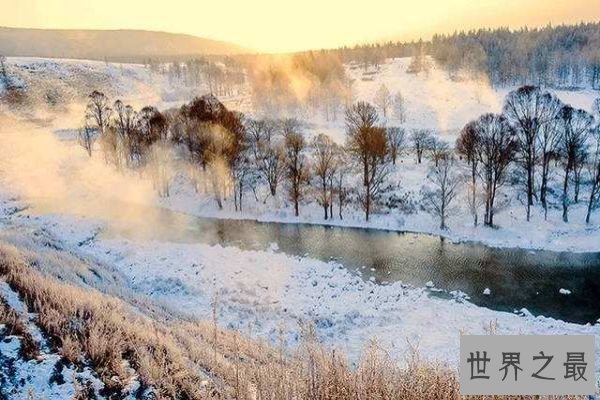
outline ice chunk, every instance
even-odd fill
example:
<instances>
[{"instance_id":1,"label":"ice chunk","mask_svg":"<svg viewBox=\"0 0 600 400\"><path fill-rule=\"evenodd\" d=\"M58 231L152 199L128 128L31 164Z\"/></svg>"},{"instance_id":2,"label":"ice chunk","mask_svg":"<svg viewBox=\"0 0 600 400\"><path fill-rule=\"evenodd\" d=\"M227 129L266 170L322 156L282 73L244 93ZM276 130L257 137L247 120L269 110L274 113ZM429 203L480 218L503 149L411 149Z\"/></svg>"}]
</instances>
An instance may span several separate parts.
<instances>
[{"instance_id":1,"label":"ice chunk","mask_svg":"<svg viewBox=\"0 0 600 400\"><path fill-rule=\"evenodd\" d=\"M279 249L279 247L277 243L275 242L271 242L269 245L269 250L274 251L280 250Z\"/></svg>"}]
</instances>

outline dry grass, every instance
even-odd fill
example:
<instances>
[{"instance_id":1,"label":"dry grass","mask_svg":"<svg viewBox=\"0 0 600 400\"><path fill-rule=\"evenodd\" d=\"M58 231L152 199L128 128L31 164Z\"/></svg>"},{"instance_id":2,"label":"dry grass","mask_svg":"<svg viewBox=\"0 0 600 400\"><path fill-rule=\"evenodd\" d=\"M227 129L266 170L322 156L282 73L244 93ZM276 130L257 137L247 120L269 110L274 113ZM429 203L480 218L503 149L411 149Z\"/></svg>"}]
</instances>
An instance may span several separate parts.
<instances>
[{"instance_id":1,"label":"dry grass","mask_svg":"<svg viewBox=\"0 0 600 400\"><path fill-rule=\"evenodd\" d=\"M32 311L39 314L38 324L66 360L76 364L90 364L110 390L118 393L123 383L128 381L132 372L123 366L125 360L133 369L134 373L145 386L155 388L160 398L183 399L224 398L269 400L298 399L314 400L460 399L458 379L454 371L422 363L415 357L404 368L375 345L369 347L356 367L350 366L343 355L320 346L310 327L304 330L302 343L293 353L244 337L237 333L216 328L216 322L163 321L149 318L123 301L93 289L84 289L43 274L30 266L30 259L15 247L0 244L0 278L8 282ZM26 330L4 305L0 310L1 320L17 333L27 335ZM512 397L518 400L531 397Z\"/></svg>"},{"instance_id":2,"label":"dry grass","mask_svg":"<svg viewBox=\"0 0 600 400\"><path fill-rule=\"evenodd\" d=\"M39 349L37 344L28 330L26 325L18 314L5 303L0 296L0 325L4 325L4 330L2 333L7 336L12 335L21 337L21 345L20 352L22 357L27 360L36 358L39 354Z\"/></svg>"}]
</instances>

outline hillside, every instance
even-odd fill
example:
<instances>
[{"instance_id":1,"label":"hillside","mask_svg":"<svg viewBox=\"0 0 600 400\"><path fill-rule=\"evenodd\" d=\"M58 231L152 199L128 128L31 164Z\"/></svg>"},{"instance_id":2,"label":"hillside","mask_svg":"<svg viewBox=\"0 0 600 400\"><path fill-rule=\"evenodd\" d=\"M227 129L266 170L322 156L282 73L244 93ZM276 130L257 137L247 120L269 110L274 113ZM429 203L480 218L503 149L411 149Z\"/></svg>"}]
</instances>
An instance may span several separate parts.
<instances>
[{"instance_id":1,"label":"hillside","mask_svg":"<svg viewBox=\"0 0 600 400\"><path fill-rule=\"evenodd\" d=\"M9 56L30 56L56 58L66 58L107 60L130 60L153 57L174 57L178 56L238 54L248 51L234 44L189 35L137 30L57 30L16 28L0 27L0 53Z\"/></svg>"}]
</instances>

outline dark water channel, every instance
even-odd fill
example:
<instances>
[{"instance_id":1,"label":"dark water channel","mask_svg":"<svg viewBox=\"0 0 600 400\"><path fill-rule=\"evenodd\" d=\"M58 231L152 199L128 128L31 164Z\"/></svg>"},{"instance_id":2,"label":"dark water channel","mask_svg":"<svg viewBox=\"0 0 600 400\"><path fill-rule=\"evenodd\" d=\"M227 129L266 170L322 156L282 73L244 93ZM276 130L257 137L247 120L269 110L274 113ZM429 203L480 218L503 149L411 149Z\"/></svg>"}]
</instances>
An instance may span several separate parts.
<instances>
[{"instance_id":1,"label":"dark water channel","mask_svg":"<svg viewBox=\"0 0 600 400\"><path fill-rule=\"evenodd\" d=\"M493 309L511 312L525 308L535 315L542 315L579 323L594 322L600 318L600 253L578 253L491 248L477 243L452 243L431 235L393 232L379 230L333 227L301 224L264 223L252 221L228 220L194 217L168 210L127 205L116 207L119 215L127 215L127 219L108 217L114 221L101 235L105 237L121 236L134 239L138 238L190 243L218 244L246 249L268 249L276 243L279 251L291 255L308 256L326 261L334 260L354 271L358 268L366 280L372 276L380 283L400 281L416 286L424 286L429 280L445 292L431 294L444 297L446 292L457 290L465 292L475 304ZM52 207L39 206L31 210L35 213L61 212ZM558 292L561 288L571 290L570 296ZM487 287L491 290L490 296L482 294Z\"/></svg>"}]
</instances>

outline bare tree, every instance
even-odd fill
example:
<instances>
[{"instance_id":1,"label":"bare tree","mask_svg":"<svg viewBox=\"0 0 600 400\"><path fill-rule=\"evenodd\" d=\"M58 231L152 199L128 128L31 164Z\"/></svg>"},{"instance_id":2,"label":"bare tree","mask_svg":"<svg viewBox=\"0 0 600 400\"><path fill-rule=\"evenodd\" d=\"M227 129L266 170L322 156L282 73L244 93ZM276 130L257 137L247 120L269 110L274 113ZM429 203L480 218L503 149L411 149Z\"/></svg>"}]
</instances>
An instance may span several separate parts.
<instances>
[{"instance_id":1,"label":"bare tree","mask_svg":"<svg viewBox=\"0 0 600 400\"><path fill-rule=\"evenodd\" d=\"M586 143L580 150L577 154L575 161L573 172L574 192L574 203L579 203L579 197L582 177L584 168L588 162L588 147Z\"/></svg>"},{"instance_id":2,"label":"bare tree","mask_svg":"<svg viewBox=\"0 0 600 400\"><path fill-rule=\"evenodd\" d=\"M247 127L249 138L249 142L259 174L269 187L272 196L276 195L278 184L285 172L284 165L284 152L280 142L276 122L269 120L248 120Z\"/></svg>"},{"instance_id":3,"label":"bare tree","mask_svg":"<svg viewBox=\"0 0 600 400\"><path fill-rule=\"evenodd\" d=\"M454 158L450 157L445 157L430 168L427 178L432 187L425 187L423 191L423 198L427 211L440 219L440 229L444 230L447 229L446 220L453 210L452 206L455 199L458 194L459 187L462 182L462 177L457 171Z\"/></svg>"},{"instance_id":4,"label":"bare tree","mask_svg":"<svg viewBox=\"0 0 600 400\"><path fill-rule=\"evenodd\" d=\"M588 165L591 183L590 194L588 202L586 217L586 223L589 225L592 211L596 207L600 201L599 196L600 198L600 120L593 130L593 135L594 143L593 150L590 161ZM597 115L600 115L600 109L599 107Z\"/></svg>"},{"instance_id":5,"label":"bare tree","mask_svg":"<svg viewBox=\"0 0 600 400\"><path fill-rule=\"evenodd\" d=\"M380 127L371 128L367 138L366 151L368 155L367 181L364 187L364 192L361 196L361 200L365 213L366 221L369 221L370 212L374 203L378 198L383 188L389 173L389 149L385 129L386 128Z\"/></svg>"},{"instance_id":6,"label":"bare tree","mask_svg":"<svg viewBox=\"0 0 600 400\"><path fill-rule=\"evenodd\" d=\"M392 160L394 166L398 157L401 156L405 146L406 138L405 129L402 127L387 127L386 130L390 151L390 155Z\"/></svg>"},{"instance_id":7,"label":"bare tree","mask_svg":"<svg viewBox=\"0 0 600 400\"><path fill-rule=\"evenodd\" d=\"M535 195L535 169L539 156L539 152L537 147L541 128L556 116L557 109L555 97L535 86L524 86L507 94L504 106L504 112L518 138L518 148L519 160L526 175L527 213L527 222L531 216L531 208Z\"/></svg>"},{"instance_id":8,"label":"bare tree","mask_svg":"<svg viewBox=\"0 0 600 400\"><path fill-rule=\"evenodd\" d=\"M422 158L424 151L428 149L431 143L432 139L432 134L430 130L424 129L414 129L411 136L411 140L413 144L417 157L417 161L419 164L422 162Z\"/></svg>"},{"instance_id":9,"label":"bare tree","mask_svg":"<svg viewBox=\"0 0 600 400\"><path fill-rule=\"evenodd\" d=\"M314 176L318 178L319 184L319 193L317 199L318 203L323 207L324 213L324 219L327 220L330 216L333 217L330 213L333 203L333 178L336 172L337 166L337 146L330 137L324 134L321 134L313 138L312 145L314 159L313 166L314 172Z\"/></svg>"},{"instance_id":10,"label":"bare tree","mask_svg":"<svg viewBox=\"0 0 600 400\"><path fill-rule=\"evenodd\" d=\"M86 115L90 122L94 124L100 135L104 134L106 128L109 124L112 110L109 106L109 100L102 92L94 91L88 96L89 99L86 110Z\"/></svg>"},{"instance_id":11,"label":"bare tree","mask_svg":"<svg viewBox=\"0 0 600 400\"><path fill-rule=\"evenodd\" d=\"M141 155L141 150L139 147L139 135L137 130L138 126L137 114L131 105L126 105L120 100L116 100L113 106L113 124L116 128L117 135L114 139L123 159L129 165L135 161L137 155Z\"/></svg>"},{"instance_id":12,"label":"bare tree","mask_svg":"<svg viewBox=\"0 0 600 400\"><path fill-rule=\"evenodd\" d=\"M363 170L363 184L366 185L368 173L368 155L366 150L367 146L367 141L371 131L376 125L378 121L378 117L376 109L370 104L366 102L358 102L347 109L345 117L347 136L347 145L349 151L354 154L358 161L361 165Z\"/></svg>"},{"instance_id":13,"label":"bare tree","mask_svg":"<svg viewBox=\"0 0 600 400\"><path fill-rule=\"evenodd\" d=\"M86 123L83 127L79 129L78 134L78 141L80 145L84 148L90 157L92 156L93 145L95 140L95 130Z\"/></svg>"},{"instance_id":14,"label":"bare tree","mask_svg":"<svg viewBox=\"0 0 600 400\"><path fill-rule=\"evenodd\" d=\"M439 161L449 156L449 148L448 144L444 141L432 135L428 148L431 160L437 167Z\"/></svg>"},{"instance_id":15,"label":"bare tree","mask_svg":"<svg viewBox=\"0 0 600 400\"><path fill-rule=\"evenodd\" d=\"M241 143L237 153L232 158L231 163L231 172L234 184L234 202L235 210L241 212L243 209L243 196L246 186L252 179L252 152L248 135L245 133L242 144Z\"/></svg>"},{"instance_id":16,"label":"bare tree","mask_svg":"<svg viewBox=\"0 0 600 400\"><path fill-rule=\"evenodd\" d=\"M569 196L569 185L570 175L577 168L580 157L585 148L594 120L592 115L585 111L580 109L576 109L567 105L562 107L558 115L561 132L561 136L560 151L563 162L564 170L564 176L562 198L563 213L562 218L564 222L568 222L568 208L570 203Z\"/></svg>"},{"instance_id":17,"label":"bare tree","mask_svg":"<svg viewBox=\"0 0 600 400\"><path fill-rule=\"evenodd\" d=\"M477 121L471 121L464 126L456 143L456 149L458 153L465 158L470 167L471 182L470 183L469 207L473 216L474 222L474 226L478 226L478 209L477 180L478 160L477 151L479 138L478 136Z\"/></svg>"},{"instance_id":18,"label":"bare tree","mask_svg":"<svg viewBox=\"0 0 600 400\"><path fill-rule=\"evenodd\" d=\"M284 158L285 156L283 148L280 144L271 142L265 150L262 156L260 167L263 177L267 182L272 196L275 196L279 181L285 173L284 166Z\"/></svg>"},{"instance_id":19,"label":"bare tree","mask_svg":"<svg viewBox=\"0 0 600 400\"><path fill-rule=\"evenodd\" d=\"M103 134L98 137L106 162L113 165L119 170L123 164L121 163L123 154L122 153L123 149L119 140L119 135L115 127L109 124L105 129Z\"/></svg>"},{"instance_id":20,"label":"bare tree","mask_svg":"<svg viewBox=\"0 0 600 400\"><path fill-rule=\"evenodd\" d=\"M148 166L154 187L160 197L170 197L170 185L172 177L172 171L170 163L171 159L171 152L172 150L168 143L164 141L160 141L151 146L148 151Z\"/></svg>"},{"instance_id":21,"label":"bare tree","mask_svg":"<svg viewBox=\"0 0 600 400\"><path fill-rule=\"evenodd\" d=\"M406 110L405 101L403 95L399 92L398 91L394 97L394 114L396 118L400 124L404 124L405 123L407 118L406 114Z\"/></svg>"},{"instance_id":22,"label":"bare tree","mask_svg":"<svg viewBox=\"0 0 600 400\"><path fill-rule=\"evenodd\" d=\"M481 166L478 172L480 177L483 182L485 191L485 205L484 224L488 226L493 226L493 219L495 211L495 201L498 189L505 183L507 169L513 158L517 146L515 138L510 125L503 115L491 114L483 114L476 122L477 140L477 157Z\"/></svg>"},{"instance_id":23,"label":"bare tree","mask_svg":"<svg viewBox=\"0 0 600 400\"><path fill-rule=\"evenodd\" d=\"M375 105L378 107L384 118L387 118L389 108L393 105L392 97L389 90L383 83L376 92L374 100Z\"/></svg>"},{"instance_id":24,"label":"bare tree","mask_svg":"<svg viewBox=\"0 0 600 400\"><path fill-rule=\"evenodd\" d=\"M346 115L348 149L350 153L363 168L363 192L361 196L361 202L368 222L373 203L380 194L389 171L388 167L389 161L388 155L389 149L385 128L376 126L378 119L377 113L373 105L360 101L347 110Z\"/></svg>"},{"instance_id":25,"label":"bare tree","mask_svg":"<svg viewBox=\"0 0 600 400\"><path fill-rule=\"evenodd\" d=\"M346 186L346 178L351 172L350 162L348 159L348 153L343 148L339 147L337 149L337 170L334 176L335 188L338 200L338 215L341 221L343 218L343 210L345 206L349 201L350 190Z\"/></svg>"},{"instance_id":26,"label":"bare tree","mask_svg":"<svg viewBox=\"0 0 600 400\"><path fill-rule=\"evenodd\" d=\"M126 105L120 100L116 100L113 106L115 123L122 137L129 137L134 129L137 123L137 114L134 109L130 105Z\"/></svg>"},{"instance_id":27,"label":"bare tree","mask_svg":"<svg viewBox=\"0 0 600 400\"><path fill-rule=\"evenodd\" d=\"M304 192L304 187L308 179L309 172L305 154L306 143L301 133L299 132L296 124L289 121L283 121L287 126L284 127L285 148L286 156L285 160L286 174L289 181L289 195L294 204L295 216L299 216L299 203L303 196Z\"/></svg>"},{"instance_id":28,"label":"bare tree","mask_svg":"<svg viewBox=\"0 0 600 400\"><path fill-rule=\"evenodd\" d=\"M548 112L554 116L548 119L540 126L540 130L537 138L539 153L541 160L542 174L541 172L540 200L544 209L544 218L547 219L548 207L547 195L548 191L548 184L550 172L550 161L559 159L559 144L561 141L561 129L559 129L559 120L557 117L558 113L563 106L562 102L552 95L551 103L547 106L553 110Z\"/></svg>"}]
</instances>

